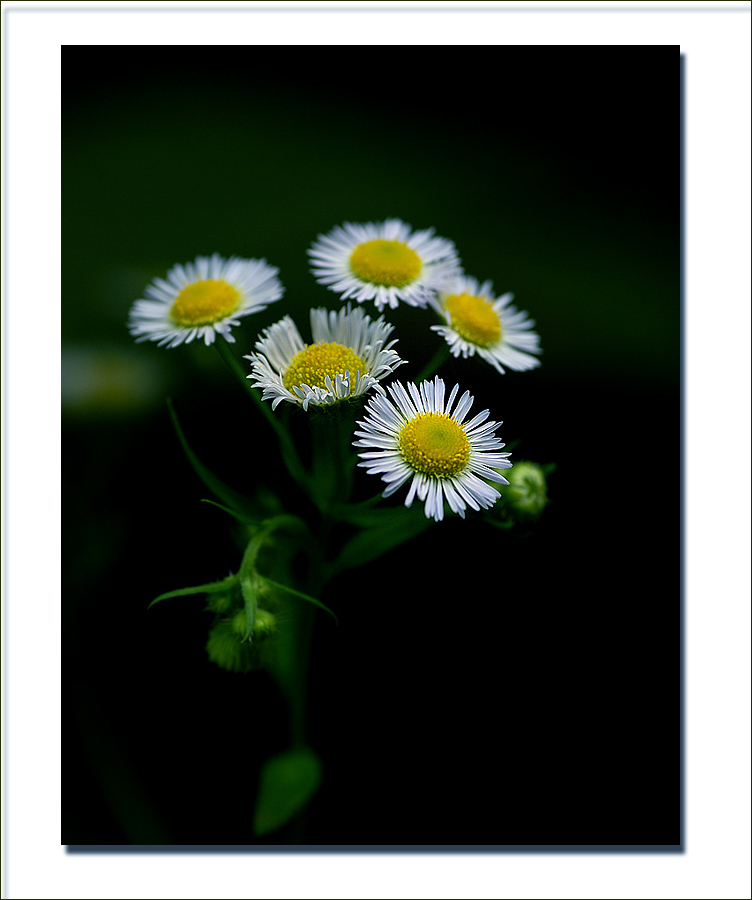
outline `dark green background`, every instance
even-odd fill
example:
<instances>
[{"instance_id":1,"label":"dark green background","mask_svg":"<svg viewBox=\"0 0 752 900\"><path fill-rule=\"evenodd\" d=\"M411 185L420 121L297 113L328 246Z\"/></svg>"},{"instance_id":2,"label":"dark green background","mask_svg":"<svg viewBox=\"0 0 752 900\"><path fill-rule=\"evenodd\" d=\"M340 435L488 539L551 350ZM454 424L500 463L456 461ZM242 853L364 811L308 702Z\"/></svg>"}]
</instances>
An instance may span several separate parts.
<instances>
[{"instance_id":1,"label":"dark green background","mask_svg":"<svg viewBox=\"0 0 752 900\"><path fill-rule=\"evenodd\" d=\"M64 778L63 844L253 844L250 827L259 762L287 744L280 697L266 675L234 676L207 663L204 647L210 619L198 598L175 600L145 612L157 593L225 576L240 560L223 513L199 501L208 494L191 470L171 429L164 398L171 395L189 439L208 464L240 490L262 479L276 486L285 477L267 428L212 350L196 344L170 351L131 340L124 325L131 305L152 278L203 253L263 257L279 268L286 296L235 331L240 353L251 351L257 331L289 312L306 336L311 305L340 306L337 296L313 281L305 252L317 235L341 223L397 218L454 240L468 274L490 280L536 320L544 352L540 370L500 376L477 360L449 362L440 374L470 389L516 445L513 457L558 463L549 485L551 502L533 535L509 537L476 521L447 520L381 561L331 583L324 598L341 621L318 620L311 677L311 742L324 758L325 781L306 818L311 844L675 844L679 841L678 491L680 306L679 277L679 81L677 47L248 47L65 47L63 51L63 394ZM386 315L397 327L403 379L413 376L438 346L430 312L403 308ZM360 472L357 496L370 496L378 486Z\"/></svg>"}]
</instances>

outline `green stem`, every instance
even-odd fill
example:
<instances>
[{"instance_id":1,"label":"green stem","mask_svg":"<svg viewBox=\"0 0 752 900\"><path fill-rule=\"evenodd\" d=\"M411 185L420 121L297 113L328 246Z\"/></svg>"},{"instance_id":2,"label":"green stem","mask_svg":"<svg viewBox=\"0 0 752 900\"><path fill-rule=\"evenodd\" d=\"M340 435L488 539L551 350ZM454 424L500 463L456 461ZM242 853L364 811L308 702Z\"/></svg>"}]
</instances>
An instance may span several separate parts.
<instances>
[{"instance_id":1,"label":"green stem","mask_svg":"<svg viewBox=\"0 0 752 900\"><path fill-rule=\"evenodd\" d=\"M241 382L245 390L277 435L284 460L292 476L298 484L308 490L308 475L296 451L290 436L287 430L266 402L262 400L259 390L254 388L248 379L245 371L224 336L218 334L215 344L221 357L231 370Z\"/></svg>"},{"instance_id":2,"label":"green stem","mask_svg":"<svg viewBox=\"0 0 752 900\"><path fill-rule=\"evenodd\" d=\"M305 530L305 525L299 517L291 515L281 514L264 521L260 530L252 537L248 543L241 562L239 573L243 575L255 568L259 551L266 541L271 532L286 527L292 530Z\"/></svg>"},{"instance_id":3,"label":"green stem","mask_svg":"<svg viewBox=\"0 0 752 900\"><path fill-rule=\"evenodd\" d=\"M268 539L270 533L278 529L287 527L296 530L305 529L304 523L297 516L281 515L267 520L262 524L262 528L255 533L249 541L243 556L238 574L247 619L244 639L248 639L251 634L258 610L258 596L259 588L263 581L258 575L256 564L259 552Z\"/></svg>"},{"instance_id":4,"label":"green stem","mask_svg":"<svg viewBox=\"0 0 752 900\"><path fill-rule=\"evenodd\" d=\"M432 377L442 364L448 360L450 353L448 345L444 341L437 351L431 359L415 378L415 383L417 384Z\"/></svg>"},{"instance_id":5,"label":"green stem","mask_svg":"<svg viewBox=\"0 0 752 900\"><path fill-rule=\"evenodd\" d=\"M303 603L296 607L295 623L296 629L296 667L293 691L290 700L290 743L292 749L299 750L307 747L306 732L306 714L308 679L308 674L311 652L312 638L315 610L313 606Z\"/></svg>"},{"instance_id":6,"label":"green stem","mask_svg":"<svg viewBox=\"0 0 752 900\"><path fill-rule=\"evenodd\" d=\"M355 410L347 404L340 404L330 408L309 410L309 416L312 452L312 496L322 515L329 516L337 506L347 502L351 493L354 469L357 458L351 445L355 424Z\"/></svg>"},{"instance_id":7,"label":"green stem","mask_svg":"<svg viewBox=\"0 0 752 900\"><path fill-rule=\"evenodd\" d=\"M349 501L352 483L352 454L350 446L354 424L353 408L342 405L329 410L314 410L310 418L312 445L312 471L315 480L312 484L312 490L321 514L321 520L314 532L316 541L311 554L306 590L309 595L319 598L326 582L328 573L326 553L331 531L336 520L333 516L333 509ZM299 750L308 746L306 728L310 662L315 615L315 607L307 603L297 605L294 626L294 645L295 659L289 702L291 749ZM305 843L306 809L302 808L290 823L289 838L291 844L298 845Z\"/></svg>"}]
</instances>

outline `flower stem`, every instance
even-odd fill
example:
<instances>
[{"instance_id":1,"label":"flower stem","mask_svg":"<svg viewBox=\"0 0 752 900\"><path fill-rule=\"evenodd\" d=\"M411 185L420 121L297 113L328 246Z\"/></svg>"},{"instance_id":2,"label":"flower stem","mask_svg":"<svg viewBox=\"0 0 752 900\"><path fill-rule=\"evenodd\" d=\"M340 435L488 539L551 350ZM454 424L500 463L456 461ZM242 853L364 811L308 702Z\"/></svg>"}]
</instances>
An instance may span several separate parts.
<instances>
[{"instance_id":1,"label":"flower stem","mask_svg":"<svg viewBox=\"0 0 752 900\"><path fill-rule=\"evenodd\" d=\"M221 357L231 370L241 382L245 390L277 435L280 445L283 458L291 475L299 485L308 490L309 477L296 451L290 436L280 420L266 403L261 398L259 391L252 386L245 371L224 336L218 334L215 344Z\"/></svg>"},{"instance_id":2,"label":"flower stem","mask_svg":"<svg viewBox=\"0 0 752 900\"><path fill-rule=\"evenodd\" d=\"M444 342L431 359L415 378L415 383L418 384L422 381L426 380L432 376L449 357L449 346Z\"/></svg>"},{"instance_id":3,"label":"flower stem","mask_svg":"<svg viewBox=\"0 0 752 900\"><path fill-rule=\"evenodd\" d=\"M316 540L311 549L306 592L319 599L329 573L325 554L335 520L333 509L349 502L352 484L352 471L350 445L354 423L354 412L349 406L339 406L332 410L313 410L310 418L312 445L312 496L318 504L321 518L313 532ZM309 673L316 608L309 604L298 604L294 610L293 629L294 661L290 684L289 705L291 750L302 750L308 746L306 732ZM296 845L305 843L306 807L300 809L290 823L289 835L290 843Z\"/></svg>"}]
</instances>

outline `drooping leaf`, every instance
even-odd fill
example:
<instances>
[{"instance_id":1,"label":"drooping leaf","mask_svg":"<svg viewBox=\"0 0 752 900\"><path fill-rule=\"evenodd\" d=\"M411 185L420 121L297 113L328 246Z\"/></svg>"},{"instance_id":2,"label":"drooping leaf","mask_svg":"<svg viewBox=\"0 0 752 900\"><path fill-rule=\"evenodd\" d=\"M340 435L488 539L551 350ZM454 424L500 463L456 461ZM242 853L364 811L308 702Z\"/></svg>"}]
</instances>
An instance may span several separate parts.
<instances>
[{"instance_id":1,"label":"drooping leaf","mask_svg":"<svg viewBox=\"0 0 752 900\"><path fill-rule=\"evenodd\" d=\"M175 597L210 593L216 593L230 590L234 585L238 575L231 575L226 578L217 582L180 589L164 593L152 600L148 608L163 600Z\"/></svg>"},{"instance_id":2,"label":"drooping leaf","mask_svg":"<svg viewBox=\"0 0 752 900\"><path fill-rule=\"evenodd\" d=\"M225 504L233 510L255 519L253 504L243 495L227 485L200 461L189 445L180 425L176 413L170 400L168 400L168 406L172 422L184 451L196 473L207 488Z\"/></svg>"},{"instance_id":3,"label":"drooping leaf","mask_svg":"<svg viewBox=\"0 0 752 900\"><path fill-rule=\"evenodd\" d=\"M339 520L365 528L380 526L389 527L399 527L408 522L412 522L416 515L416 510L402 506L394 507L380 507L376 505L381 498L381 494L357 504L342 504L334 508L333 513Z\"/></svg>"},{"instance_id":4,"label":"drooping leaf","mask_svg":"<svg viewBox=\"0 0 752 900\"><path fill-rule=\"evenodd\" d=\"M201 502L207 503L220 509L227 513L241 523L250 526L256 526L260 520L258 517L254 518L246 514L237 511L229 507L206 498L202 498Z\"/></svg>"},{"instance_id":5,"label":"drooping leaf","mask_svg":"<svg viewBox=\"0 0 752 900\"><path fill-rule=\"evenodd\" d=\"M333 575L345 569L359 566L377 559L385 553L428 529L433 522L424 515L422 508L415 508L400 510L401 515L392 517L388 522L364 529L347 542L330 567L330 574Z\"/></svg>"},{"instance_id":6,"label":"drooping leaf","mask_svg":"<svg viewBox=\"0 0 752 900\"><path fill-rule=\"evenodd\" d=\"M308 802L321 783L321 764L317 755L311 749L305 748L298 750L292 750L270 758L264 764L261 771L258 797L254 813L253 826L254 835L259 836L280 828L296 815Z\"/></svg>"},{"instance_id":7,"label":"drooping leaf","mask_svg":"<svg viewBox=\"0 0 752 900\"><path fill-rule=\"evenodd\" d=\"M264 576L262 581L275 588L312 604L322 609L331 615L338 624L337 616L327 606L317 599L307 594L275 581L269 578Z\"/></svg>"}]
</instances>

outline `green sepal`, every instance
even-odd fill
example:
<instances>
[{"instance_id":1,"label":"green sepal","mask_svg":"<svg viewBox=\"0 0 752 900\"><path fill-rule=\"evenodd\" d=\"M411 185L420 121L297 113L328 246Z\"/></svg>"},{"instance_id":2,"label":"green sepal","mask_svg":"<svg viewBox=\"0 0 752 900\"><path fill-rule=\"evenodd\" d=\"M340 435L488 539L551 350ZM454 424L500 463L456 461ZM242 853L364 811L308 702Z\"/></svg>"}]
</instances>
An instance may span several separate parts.
<instances>
[{"instance_id":1,"label":"green sepal","mask_svg":"<svg viewBox=\"0 0 752 900\"><path fill-rule=\"evenodd\" d=\"M253 506L246 497L227 485L206 467L198 458L189 445L182 430L171 401L168 399L168 406L172 422L184 451L194 470L206 487L229 507L237 512L250 516L255 515Z\"/></svg>"},{"instance_id":2,"label":"green sepal","mask_svg":"<svg viewBox=\"0 0 752 900\"><path fill-rule=\"evenodd\" d=\"M210 593L216 593L230 590L236 582L238 575L232 575L220 581L212 583L175 590L160 595L149 603L148 608L163 600L175 597Z\"/></svg>"},{"instance_id":3,"label":"green sepal","mask_svg":"<svg viewBox=\"0 0 752 900\"><path fill-rule=\"evenodd\" d=\"M274 588L310 603L322 609L331 615L339 625L337 617L330 608L317 599L309 595L283 584L277 582L267 577L262 576L262 580L267 584Z\"/></svg>"},{"instance_id":4,"label":"green sepal","mask_svg":"<svg viewBox=\"0 0 752 900\"><path fill-rule=\"evenodd\" d=\"M256 837L276 830L284 825L304 808L321 783L321 764L318 756L309 747L297 750L291 750L267 759L261 769L259 788L253 819L253 831Z\"/></svg>"},{"instance_id":5,"label":"green sepal","mask_svg":"<svg viewBox=\"0 0 752 900\"><path fill-rule=\"evenodd\" d=\"M346 569L356 567L375 560L385 553L416 536L429 528L432 523L419 508L403 508L382 511L391 513L381 524L366 528L347 542L339 555L330 566L330 575L336 574Z\"/></svg>"}]
</instances>

